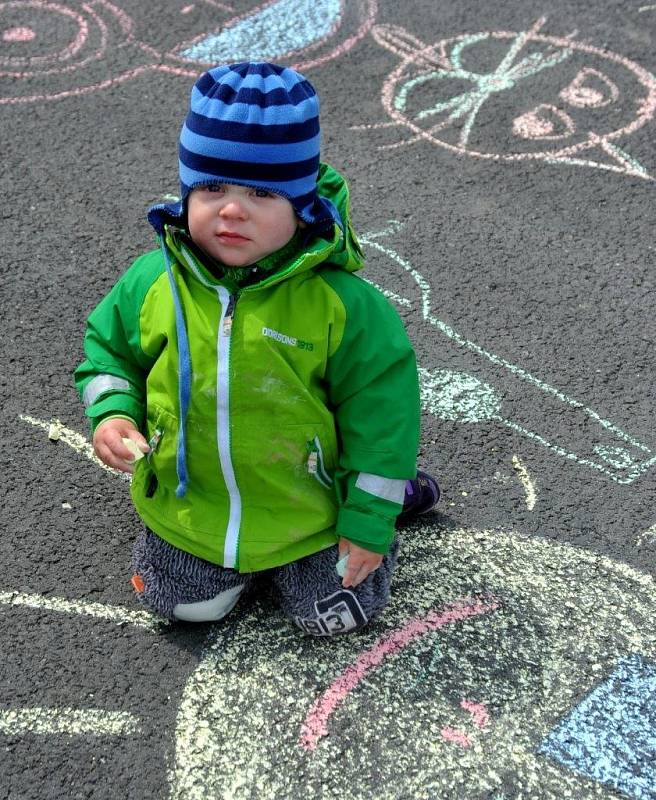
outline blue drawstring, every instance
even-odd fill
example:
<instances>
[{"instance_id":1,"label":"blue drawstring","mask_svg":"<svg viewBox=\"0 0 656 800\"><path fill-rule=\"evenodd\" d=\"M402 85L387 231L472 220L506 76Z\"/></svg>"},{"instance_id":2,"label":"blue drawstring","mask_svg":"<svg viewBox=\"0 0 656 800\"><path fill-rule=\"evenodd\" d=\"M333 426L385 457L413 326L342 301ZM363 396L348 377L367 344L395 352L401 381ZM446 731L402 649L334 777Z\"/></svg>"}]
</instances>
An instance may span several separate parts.
<instances>
[{"instance_id":1,"label":"blue drawstring","mask_svg":"<svg viewBox=\"0 0 656 800\"><path fill-rule=\"evenodd\" d=\"M164 259L174 303L178 352L178 384L179 406L179 426L176 455L176 466L178 482L175 494L179 498L185 497L188 483L188 475L186 459L186 421L190 398L191 382L191 361L186 326L179 295L173 274L167 247L164 239L164 235L160 234L159 239Z\"/></svg>"}]
</instances>

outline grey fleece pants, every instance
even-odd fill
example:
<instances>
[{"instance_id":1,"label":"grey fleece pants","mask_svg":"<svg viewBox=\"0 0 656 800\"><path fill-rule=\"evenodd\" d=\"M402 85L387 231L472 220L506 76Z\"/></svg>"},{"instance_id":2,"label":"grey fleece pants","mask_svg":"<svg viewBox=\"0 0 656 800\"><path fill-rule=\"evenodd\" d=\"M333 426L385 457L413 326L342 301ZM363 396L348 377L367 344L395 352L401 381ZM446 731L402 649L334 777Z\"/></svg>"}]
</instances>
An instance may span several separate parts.
<instances>
[{"instance_id":1,"label":"grey fleece pants","mask_svg":"<svg viewBox=\"0 0 656 800\"><path fill-rule=\"evenodd\" d=\"M317 636L328 636L356 631L379 616L388 602L392 575L397 559L399 544L397 539L379 567L356 587L343 588L335 567L339 558L337 545L302 559L262 573L244 574L210 563L174 547L146 529L139 536L134 546L132 562L134 573L140 577L143 588L139 595L141 601L164 617L189 621L216 621L226 616L234 607L242 593L252 587L257 578L270 581L282 610L304 633Z\"/></svg>"}]
</instances>

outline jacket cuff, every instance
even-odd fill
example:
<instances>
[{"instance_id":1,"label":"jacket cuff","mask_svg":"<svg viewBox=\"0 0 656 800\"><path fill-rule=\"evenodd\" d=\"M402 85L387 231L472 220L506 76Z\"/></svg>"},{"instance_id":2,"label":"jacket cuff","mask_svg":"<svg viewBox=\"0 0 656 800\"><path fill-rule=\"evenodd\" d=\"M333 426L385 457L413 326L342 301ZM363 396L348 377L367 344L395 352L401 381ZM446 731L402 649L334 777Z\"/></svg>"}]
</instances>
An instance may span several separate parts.
<instances>
[{"instance_id":1,"label":"jacket cuff","mask_svg":"<svg viewBox=\"0 0 656 800\"><path fill-rule=\"evenodd\" d=\"M138 399L131 395L123 393L117 393L112 395L102 397L98 402L94 403L86 409L85 413L87 417L91 418L92 430L95 430L102 420L110 416L125 417L134 421L137 428L141 429L144 417L142 404Z\"/></svg>"},{"instance_id":2,"label":"jacket cuff","mask_svg":"<svg viewBox=\"0 0 656 800\"><path fill-rule=\"evenodd\" d=\"M396 516L385 517L352 507L341 507L338 512L336 531L338 536L346 538L354 544L367 550L381 554L387 554L395 535L395 525Z\"/></svg>"}]
</instances>

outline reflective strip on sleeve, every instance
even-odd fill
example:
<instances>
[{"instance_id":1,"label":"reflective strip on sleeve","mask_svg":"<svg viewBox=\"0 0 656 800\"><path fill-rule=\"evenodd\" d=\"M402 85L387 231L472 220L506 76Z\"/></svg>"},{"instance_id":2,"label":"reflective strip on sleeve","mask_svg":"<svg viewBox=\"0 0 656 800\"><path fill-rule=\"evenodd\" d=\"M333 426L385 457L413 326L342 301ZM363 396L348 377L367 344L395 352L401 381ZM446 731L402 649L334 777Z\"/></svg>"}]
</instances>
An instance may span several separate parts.
<instances>
[{"instance_id":1,"label":"reflective strip on sleeve","mask_svg":"<svg viewBox=\"0 0 656 800\"><path fill-rule=\"evenodd\" d=\"M406 481L402 479L390 479L372 474L360 472L355 484L356 488L378 497L398 504L402 504L404 499Z\"/></svg>"},{"instance_id":2,"label":"reflective strip on sleeve","mask_svg":"<svg viewBox=\"0 0 656 800\"><path fill-rule=\"evenodd\" d=\"M91 380L86 386L83 393L83 403L87 408L93 404L97 400L99 396L109 391L118 390L129 390L131 387L129 382L122 378L108 374L100 374Z\"/></svg>"}]
</instances>

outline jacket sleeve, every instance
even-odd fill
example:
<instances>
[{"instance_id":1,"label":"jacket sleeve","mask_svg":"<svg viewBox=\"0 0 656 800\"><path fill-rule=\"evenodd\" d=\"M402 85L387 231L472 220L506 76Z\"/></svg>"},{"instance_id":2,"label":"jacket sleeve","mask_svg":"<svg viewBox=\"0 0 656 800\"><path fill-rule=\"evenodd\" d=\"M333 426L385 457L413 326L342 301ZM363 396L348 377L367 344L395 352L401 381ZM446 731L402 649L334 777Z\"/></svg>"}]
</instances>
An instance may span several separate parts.
<instances>
[{"instance_id":1,"label":"jacket sleeve","mask_svg":"<svg viewBox=\"0 0 656 800\"><path fill-rule=\"evenodd\" d=\"M406 480L415 478L420 422L419 391L415 354L400 318L391 304L379 291L356 276L342 271L326 270L322 275L339 296L345 311L343 331L339 344L328 360L326 375L330 402L334 410L338 433L340 455L335 477L335 486L339 504L337 534L364 548L379 553L386 553L394 537L394 523L402 508Z\"/></svg>"},{"instance_id":2,"label":"jacket sleeve","mask_svg":"<svg viewBox=\"0 0 656 800\"><path fill-rule=\"evenodd\" d=\"M136 261L92 312L88 317L84 345L86 358L75 371L75 385L85 406L85 413L91 419L92 431L104 419L110 416L120 416L132 419L139 428L143 427L145 416L145 392L147 375L154 361L141 347L140 314L149 283L142 269L141 258Z\"/></svg>"}]
</instances>

